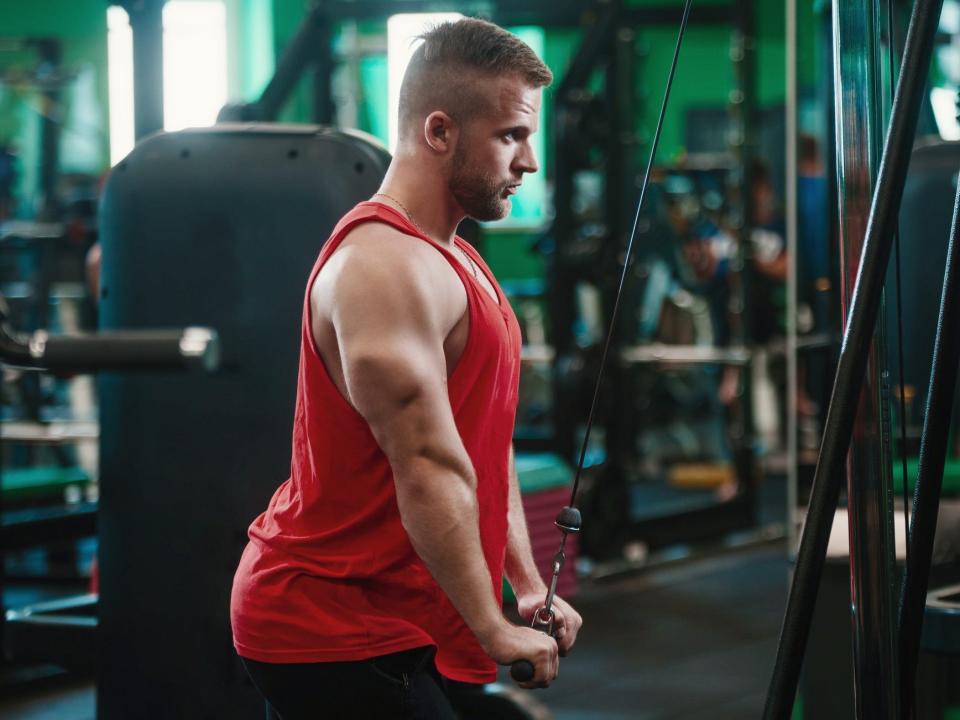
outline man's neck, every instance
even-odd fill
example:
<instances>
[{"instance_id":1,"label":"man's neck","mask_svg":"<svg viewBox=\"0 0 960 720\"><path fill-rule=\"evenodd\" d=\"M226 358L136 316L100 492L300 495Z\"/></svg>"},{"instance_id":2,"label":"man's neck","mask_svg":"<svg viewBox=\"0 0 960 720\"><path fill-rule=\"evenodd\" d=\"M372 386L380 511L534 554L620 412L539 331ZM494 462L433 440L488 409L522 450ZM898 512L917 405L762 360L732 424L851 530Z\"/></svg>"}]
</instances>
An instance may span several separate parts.
<instances>
[{"instance_id":1,"label":"man's neck","mask_svg":"<svg viewBox=\"0 0 960 720\"><path fill-rule=\"evenodd\" d=\"M452 245L457 226L464 216L463 212L452 198L442 174L424 167L414 158L395 157L378 191L378 201L384 201L405 215L422 232L435 241Z\"/></svg>"}]
</instances>

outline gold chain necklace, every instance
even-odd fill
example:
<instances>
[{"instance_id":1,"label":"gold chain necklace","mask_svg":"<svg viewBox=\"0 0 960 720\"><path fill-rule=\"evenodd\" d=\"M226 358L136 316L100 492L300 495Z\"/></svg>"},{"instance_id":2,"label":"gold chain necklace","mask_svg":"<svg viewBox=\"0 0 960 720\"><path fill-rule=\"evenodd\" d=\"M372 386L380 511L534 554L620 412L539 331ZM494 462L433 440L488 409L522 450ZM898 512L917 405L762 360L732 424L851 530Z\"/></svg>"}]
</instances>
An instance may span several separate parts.
<instances>
[{"instance_id":1,"label":"gold chain necklace","mask_svg":"<svg viewBox=\"0 0 960 720\"><path fill-rule=\"evenodd\" d=\"M424 235L428 237L430 236L419 223L414 218L408 209L399 200L388 194L381 192L376 192L373 196L380 196L389 199L401 209L411 223ZM477 266L473 260L466 251L453 242L453 247L459 251L462 256L466 259L467 264L478 283L480 282Z\"/></svg>"}]
</instances>

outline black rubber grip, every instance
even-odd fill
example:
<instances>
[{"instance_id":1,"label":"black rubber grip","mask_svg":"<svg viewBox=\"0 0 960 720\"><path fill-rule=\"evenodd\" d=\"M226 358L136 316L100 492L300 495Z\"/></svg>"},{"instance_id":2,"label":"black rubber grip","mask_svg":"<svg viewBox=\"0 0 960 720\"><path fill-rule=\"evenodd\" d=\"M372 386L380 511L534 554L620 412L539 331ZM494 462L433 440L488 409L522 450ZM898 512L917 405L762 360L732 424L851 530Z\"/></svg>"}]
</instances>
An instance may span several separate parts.
<instances>
[{"instance_id":1,"label":"black rubber grip","mask_svg":"<svg viewBox=\"0 0 960 720\"><path fill-rule=\"evenodd\" d=\"M535 672L533 664L527 660L517 660L511 664L510 672L512 679L518 682L529 682L534 678Z\"/></svg>"},{"instance_id":2,"label":"black rubber grip","mask_svg":"<svg viewBox=\"0 0 960 720\"><path fill-rule=\"evenodd\" d=\"M198 328L191 328L186 330L128 331L71 336L49 336L36 334L30 338L31 361L38 366L54 371L117 370L153 369L158 370L180 370L192 367L201 367L209 371L215 370L219 363L218 339L215 332Z\"/></svg>"}]
</instances>

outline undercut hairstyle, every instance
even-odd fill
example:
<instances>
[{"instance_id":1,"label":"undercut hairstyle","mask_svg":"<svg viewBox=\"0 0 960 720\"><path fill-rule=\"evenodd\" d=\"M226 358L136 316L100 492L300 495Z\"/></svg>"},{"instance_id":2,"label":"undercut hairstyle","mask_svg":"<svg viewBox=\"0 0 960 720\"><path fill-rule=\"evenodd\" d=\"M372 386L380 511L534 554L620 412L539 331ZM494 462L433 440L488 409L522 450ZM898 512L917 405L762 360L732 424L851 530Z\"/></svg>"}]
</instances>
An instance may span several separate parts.
<instances>
[{"instance_id":1,"label":"undercut hairstyle","mask_svg":"<svg viewBox=\"0 0 960 720\"><path fill-rule=\"evenodd\" d=\"M440 24L417 38L422 41L413 54L404 76L399 96L399 123L401 138L412 129L418 129L419 121L429 113L439 110L445 112L458 122L463 122L488 110L489 100L478 80L513 75L534 88L549 86L553 79L552 72L522 40L495 24L476 18L466 18Z\"/></svg>"}]
</instances>

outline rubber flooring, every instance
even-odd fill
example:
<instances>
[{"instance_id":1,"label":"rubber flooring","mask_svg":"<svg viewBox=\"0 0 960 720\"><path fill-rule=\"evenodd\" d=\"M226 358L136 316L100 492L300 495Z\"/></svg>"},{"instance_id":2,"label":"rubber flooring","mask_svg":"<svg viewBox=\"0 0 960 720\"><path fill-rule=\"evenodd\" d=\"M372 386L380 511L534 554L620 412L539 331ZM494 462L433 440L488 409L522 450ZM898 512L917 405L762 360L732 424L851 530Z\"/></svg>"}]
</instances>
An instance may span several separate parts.
<instances>
[{"instance_id":1,"label":"rubber flooring","mask_svg":"<svg viewBox=\"0 0 960 720\"><path fill-rule=\"evenodd\" d=\"M586 593L575 603L584 618L584 628L573 653L561 662L561 674L550 689L536 694L558 720L601 720L631 718L647 720L742 719L760 717L776 649L787 592L788 563L781 547L769 547L720 558L703 560L599 586Z\"/></svg>"}]
</instances>

